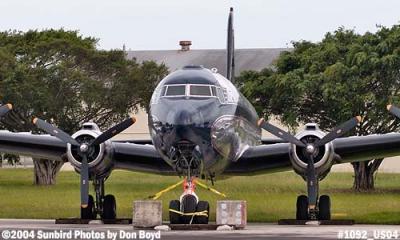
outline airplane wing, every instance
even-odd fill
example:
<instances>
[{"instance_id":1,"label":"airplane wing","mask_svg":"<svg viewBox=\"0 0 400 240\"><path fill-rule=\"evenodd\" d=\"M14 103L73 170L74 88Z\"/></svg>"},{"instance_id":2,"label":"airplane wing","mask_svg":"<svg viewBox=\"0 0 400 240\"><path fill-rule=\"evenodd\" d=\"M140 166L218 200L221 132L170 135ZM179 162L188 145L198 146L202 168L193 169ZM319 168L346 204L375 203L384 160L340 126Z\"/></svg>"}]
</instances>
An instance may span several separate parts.
<instances>
[{"instance_id":1,"label":"airplane wing","mask_svg":"<svg viewBox=\"0 0 400 240\"><path fill-rule=\"evenodd\" d=\"M337 155L335 159L336 159L336 163L346 163L351 162L364 161L377 158L382 158L391 157L395 156L400 155L400 133L389 133L387 134L374 135L362 136L356 136L343 138L339 138L333 141L334 148Z\"/></svg>"},{"instance_id":2,"label":"airplane wing","mask_svg":"<svg viewBox=\"0 0 400 240\"><path fill-rule=\"evenodd\" d=\"M16 133L5 131L0 131L0 152L5 153L28 156L35 158L42 158L59 161L66 161L65 155L67 147L67 145L59 139L49 135L36 135L29 133Z\"/></svg>"},{"instance_id":3,"label":"airplane wing","mask_svg":"<svg viewBox=\"0 0 400 240\"><path fill-rule=\"evenodd\" d=\"M139 144L135 143L129 143L113 142L112 144L114 151L113 159L115 163L115 168L120 169L143 172L154 173L162 175L176 175L176 173L171 166L166 163L159 155L153 145L143 145L139 140Z\"/></svg>"},{"instance_id":4,"label":"airplane wing","mask_svg":"<svg viewBox=\"0 0 400 240\"><path fill-rule=\"evenodd\" d=\"M122 169L166 175L174 174L175 173L172 168L166 162L161 159L156 150L149 140L128 141L130 142L119 141L111 142L112 160L116 169ZM0 152L46 159L61 161L68 161L66 156L67 148L67 144L53 136L47 135L37 135L29 133L16 133L5 131L0 131Z\"/></svg>"},{"instance_id":5,"label":"airplane wing","mask_svg":"<svg viewBox=\"0 0 400 240\"><path fill-rule=\"evenodd\" d=\"M371 160L370 159L391 157L400 155L400 133L389 133L387 134L360 136L356 136L340 138L334 140L333 143L334 154L333 159L333 164L337 164ZM275 143L277 144L254 146L256 147L249 147L237 161L232 163L223 173L227 175L251 175L264 173L285 171L293 169L290 159L290 143Z\"/></svg>"},{"instance_id":6,"label":"airplane wing","mask_svg":"<svg viewBox=\"0 0 400 240\"><path fill-rule=\"evenodd\" d=\"M287 142L279 138L273 137L263 137L261 140L261 141L263 145L268 144L284 143Z\"/></svg>"},{"instance_id":7,"label":"airplane wing","mask_svg":"<svg viewBox=\"0 0 400 240\"><path fill-rule=\"evenodd\" d=\"M276 144L261 145L257 146L248 148L237 161L233 162L225 169L224 174L231 175L253 175L261 173L274 172L284 171L291 170L291 164L289 156L289 151L290 143L278 143Z\"/></svg>"},{"instance_id":8,"label":"airplane wing","mask_svg":"<svg viewBox=\"0 0 400 240\"><path fill-rule=\"evenodd\" d=\"M387 134L338 138L333 141L334 155L334 164L362 161L378 158L390 157L400 155L400 133L391 133ZM248 148L237 161L231 163L223 173L227 175L252 175L262 173L267 173L291 170L292 168L290 157L290 143L269 143L257 146ZM165 175L171 175L175 174L173 168L163 161L154 147L149 140L131 140L129 141L112 141L112 145L114 168ZM36 135L28 133L14 133L6 131L0 131L0 152L61 161L67 161L66 156L67 145L57 138L49 135Z\"/></svg>"}]
</instances>

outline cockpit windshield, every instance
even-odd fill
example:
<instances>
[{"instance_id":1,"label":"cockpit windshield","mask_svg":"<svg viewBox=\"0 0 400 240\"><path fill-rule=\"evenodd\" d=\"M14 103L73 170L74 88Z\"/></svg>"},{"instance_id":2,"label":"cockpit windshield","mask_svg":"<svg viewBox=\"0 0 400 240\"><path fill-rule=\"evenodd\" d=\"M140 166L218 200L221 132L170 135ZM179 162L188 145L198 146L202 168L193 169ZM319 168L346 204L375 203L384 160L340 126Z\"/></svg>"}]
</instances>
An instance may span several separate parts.
<instances>
[{"instance_id":1,"label":"cockpit windshield","mask_svg":"<svg viewBox=\"0 0 400 240\"><path fill-rule=\"evenodd\" d=\"M161 97L178 97L182 96L193 97L217 97L217 87L213 85L187 84L174 84L172 85L165 85L161 94Z\"/></svg>"},{"instance_id":2,"label":"cockpit windshield","mask_svg":"<svg viewBox=\"0 0 400 240\"><path fill-rule=\"evenodd\" d=\"M225 87L206 84L168 84L156 89L153 95L151 102L152 104L156 104L160 98L173 98L177 97L198 98L217 98L221 103L225 104L236 103L235 99L231 95L231 98L228 91Z\"/></svg>"},{"instance_id":3,"label":"cockpit windshield","mask_svg":"<svg viewBox=\"0 0 400 240\"><path fill-rule=\"evenodd\" d=\"M195 96L212 96L211 88L215 88L214 86L210 86L204 85L206 86L200 85L191 85L190 88L190 94L188 95Z\"/></svg>"},{"instance_id":4,"label":"cockpit windshield","mask_svg":"<svg viewBox=\"0 0 400 240\"><path fill-rule=\"evenodd\" d=\"M165 86L164 96L185 96L186 94L186 86L184 85L168 85L170 86Z\"/></svg>"}]
</instances>

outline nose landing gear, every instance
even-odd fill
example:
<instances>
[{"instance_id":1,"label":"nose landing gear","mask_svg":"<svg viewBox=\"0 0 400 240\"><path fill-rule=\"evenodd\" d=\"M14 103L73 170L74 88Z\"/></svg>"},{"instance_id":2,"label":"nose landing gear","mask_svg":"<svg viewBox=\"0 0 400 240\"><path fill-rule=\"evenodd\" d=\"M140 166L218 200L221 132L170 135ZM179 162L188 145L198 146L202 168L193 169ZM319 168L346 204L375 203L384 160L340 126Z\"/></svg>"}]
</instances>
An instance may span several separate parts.
<instances>
[{"instance_id":1,"label":"nose landing gear","mask_svg":"<svg viewBox=\"0 0 400 240\"><path fill-rule=\"evenodd\" d=\"M192 177L184 180L183 185L184 191L179 200L174 200L170 201L169 208L170 216L169 216L171 224L208 224L209 216L209 203L206 201L199 201L199 197L195 194L196 184L196 179Z\"/></svg>"}]
</instances>

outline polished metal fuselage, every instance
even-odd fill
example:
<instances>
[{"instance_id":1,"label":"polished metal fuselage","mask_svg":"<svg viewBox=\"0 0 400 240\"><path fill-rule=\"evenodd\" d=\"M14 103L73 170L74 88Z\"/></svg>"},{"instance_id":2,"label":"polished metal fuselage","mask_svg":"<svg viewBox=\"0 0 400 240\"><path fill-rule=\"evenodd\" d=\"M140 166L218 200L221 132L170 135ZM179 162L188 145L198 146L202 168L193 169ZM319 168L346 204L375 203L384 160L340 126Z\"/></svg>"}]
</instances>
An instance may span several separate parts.
<instances>
[{"instance_id":1,"label":"polished metal fuselage","mask_svg":"<svg viewBox=\"0 0 400 240\"><path fill-rule=\"evenodd\" d=\"M151 102L149 116L149 127L153 143L162 158L180 174L192 174L206 176L214 176L223 172L230 163L237 160L248 147L260 144L261 140L261 132L257 125L258 116L252 105L243 97L231 82L222 76L207 69L198 67L180 70L171 74L161 81L154 92ZM165 96L165 86L186 86L188 92L191 85L204 86L214 86L222 94L211 96L194 96L189 94L174 96Z\"/></svg>"}]
</instances>

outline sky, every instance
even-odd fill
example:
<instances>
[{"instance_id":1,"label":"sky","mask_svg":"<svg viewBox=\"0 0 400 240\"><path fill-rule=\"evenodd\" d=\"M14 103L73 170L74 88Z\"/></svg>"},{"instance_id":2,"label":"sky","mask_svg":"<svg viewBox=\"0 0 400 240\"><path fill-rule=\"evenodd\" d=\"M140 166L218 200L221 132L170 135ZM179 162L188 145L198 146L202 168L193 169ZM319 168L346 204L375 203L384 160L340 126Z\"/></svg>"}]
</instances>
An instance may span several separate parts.
<instances>
[{"instance_id":1,"label":"sky","mask_svg":"<svg viewBox=\"0 0 400 240\"><path fill-rule=\"evenodd\" d=\"M35 29L63 28L69 30L78 30L84 36L91 36L99 39L99 49L110 49L121 48L125 44L127 49L136 50L154 50L179 49L178 41L183 40L192 40L192 49L221 49L226 47L226 32L229 7L234 7L234 14L235 42L236 48L267 48L290 47L291 41L306 40L315 42L321 40L326 32L333 31L341 26L363 33L367 31L376 32L376 25L391 26L400 22L400 0L337 0L333 1L323 0L173 0L23 0L0 0L0 31L13 29L25 31Z\"/></svg>"}]
</instances>

